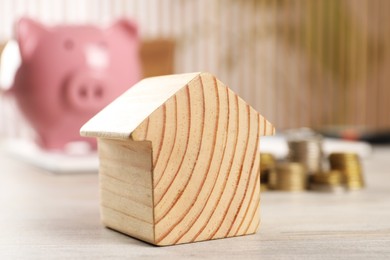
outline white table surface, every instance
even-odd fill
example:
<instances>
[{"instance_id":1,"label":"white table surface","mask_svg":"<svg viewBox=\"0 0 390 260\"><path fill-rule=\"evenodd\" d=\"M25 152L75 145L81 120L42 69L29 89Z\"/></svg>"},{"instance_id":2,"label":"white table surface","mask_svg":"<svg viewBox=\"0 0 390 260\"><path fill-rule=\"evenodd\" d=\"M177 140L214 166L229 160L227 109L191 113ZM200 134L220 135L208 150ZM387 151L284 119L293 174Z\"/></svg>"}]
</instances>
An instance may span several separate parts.
<instances>
[{"instance_id":1,"label":"white table surface","mask_svg":"<svg viewBox=\"0 0 390 260\"><path fill-rule=\"evenodd\" d=\"M262 194L261 209L262 222L259 233L255 235L167 247L155 247L103 227L99 221L98 174L85 174L55 175L31 166L0 152L0 259L56 259L69 258L73 259L122 258L161 259L202 259L206 258L223 259L390 259L390 147L388 148L375 148L373 155L364 161L367 188L361 191L341 194L333 194L309 192L300 193L266 192Z\"/></svg>"}]
</instances>

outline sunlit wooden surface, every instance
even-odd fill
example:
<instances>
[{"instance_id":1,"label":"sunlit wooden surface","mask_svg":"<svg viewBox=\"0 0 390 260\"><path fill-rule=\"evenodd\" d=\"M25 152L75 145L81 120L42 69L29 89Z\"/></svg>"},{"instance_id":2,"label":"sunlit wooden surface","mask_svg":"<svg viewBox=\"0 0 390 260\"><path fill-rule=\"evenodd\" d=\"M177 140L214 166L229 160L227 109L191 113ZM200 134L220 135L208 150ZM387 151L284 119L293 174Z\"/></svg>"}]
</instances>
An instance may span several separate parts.
<instances>
[{"instance_id":1,"label":"sunlit wooden surface","mask_svg":"<svg viewBox=\"0 0 390 260\"><path fill-rule=\"evenodd\" d=\"M167 247L155 247L103 227L99 221L98 178L97 174L70 175L54 175L29 166L1 152L0 157L0 259L31 258L83 258L87 259L106 258L127 258L138 257L144 259L202 259L206 258L247 259L382 259L390 257L390 147L388 148L375 148L373 156L364 162L367 187L364 191L341 194L301 193L296 194L276 192L262 193L261 213L262 221L259 233L255 235Z\"/></svg>"}]
</instances>

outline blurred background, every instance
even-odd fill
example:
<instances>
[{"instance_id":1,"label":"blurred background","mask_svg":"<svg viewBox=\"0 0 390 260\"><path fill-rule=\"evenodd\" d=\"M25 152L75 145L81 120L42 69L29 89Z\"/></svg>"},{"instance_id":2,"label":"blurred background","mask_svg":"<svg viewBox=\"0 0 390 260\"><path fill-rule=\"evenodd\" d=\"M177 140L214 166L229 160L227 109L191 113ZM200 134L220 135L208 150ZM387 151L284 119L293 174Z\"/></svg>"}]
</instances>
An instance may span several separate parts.
<instances>
[{"instance_id":1,"label":"blurred background","mask_svg":"<svg viewBox=\"0 0 390 260\"><path fill-rule=\"evenodd\" d=\"M207 71L213 73L271 121L280 130L305 126L321 130L336 127L358 129L380 132L390 128L390 72L390 19L387 12L390 8L390 1L386 0L190 0L57 0L0 0L0 44L14 38L14 22L24 14L47 25L87 23L106 26L119 17L130 17L138 22L142 42L141 53L144 76L200 71ZM16 110L14 104L0 98L0 136L24 137L32 134Z\"/></svg>"}]
</instances>

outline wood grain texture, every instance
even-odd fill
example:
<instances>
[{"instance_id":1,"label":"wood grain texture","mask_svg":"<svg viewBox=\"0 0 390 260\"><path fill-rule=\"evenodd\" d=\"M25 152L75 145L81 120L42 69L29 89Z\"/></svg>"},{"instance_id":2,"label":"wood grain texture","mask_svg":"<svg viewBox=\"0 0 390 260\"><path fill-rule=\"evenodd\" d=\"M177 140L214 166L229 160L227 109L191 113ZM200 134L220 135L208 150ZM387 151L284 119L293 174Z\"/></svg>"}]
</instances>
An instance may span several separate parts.
<instances>
[{"instance_id":1,"label":"wood grain texture","mask_svg":"<svg viewBox=\"0 0 390 260\"><path fill-rule=\"evenodd\" d=\"M138 164L141 157L146 161L150 160L151 165L145 164L142 170L152 183L151 191L153 198L153 213L145 218L149 220L153 215L153 241L144 238L145 234L139 235L124 229L118 222L122 219L114 219L115 225L107 224L112 228L157 245L168 245L250 234L256 232L259 226L260 183L259 178L259 155L258 148L260 135L269 135L274 133L274 127L263 117L211 74L199 72L172 96L146 118L132 132L129 139L118 141L103 141L108 152L113 147L112 155L118 153L123 156L121 152L128 153L120 147L127 144L150 142L150 153L138 153L125 164L115 158L114 163L123 165L123 174L134 169L132 163ZM110 197L105 203L110 204L110 199L120 200L124 203L134 195L127 194L121 198ZM103 140L110 136L117 138L117 134L105 131ZM102 137L93 129L83 133L87 135L92 134ZM164 89L164 81L160 81L160 89ZM93 119L95 125L102 119ZM101 161L107 160L103 154ZM171 83L175 81L171 75ZM87 124L86 128L91 129Z\"/></svg>"},{"instance_id":2,"label":"wood grain texture","mask_svg":"<svg viewBox=\"0 0 390 260\"><path fill-rule=\"evenodd\" d=\"M98 139L100 165L99 170L100 196L101 201L100 204L102 220L103 224L118 231L143 240L152 243L154 242L154 228L152 190L152 184L151 145L149 141L140 142L116 140L104 139Z\"/></svg>"}]
</instances>

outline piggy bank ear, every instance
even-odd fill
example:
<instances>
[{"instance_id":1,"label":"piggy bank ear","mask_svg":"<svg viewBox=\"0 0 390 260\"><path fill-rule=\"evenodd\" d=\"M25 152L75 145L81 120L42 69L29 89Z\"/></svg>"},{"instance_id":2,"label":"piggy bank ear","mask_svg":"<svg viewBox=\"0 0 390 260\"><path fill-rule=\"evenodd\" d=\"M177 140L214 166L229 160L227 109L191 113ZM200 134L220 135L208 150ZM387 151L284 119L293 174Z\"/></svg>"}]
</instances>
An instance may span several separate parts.
<instances>
[{"instance_id":1,"label":"piggy bank ear","mask_svg":"<svg viewBox=\"0 0 390 260\"><path fill-rule=\"evenodd\" d=\"M27 18L21 18L18 22L16 28L17 39L22 59L25 60L29 59L29 58L34 51L37 46L40 39L46 30L45 26L34 20Z\"/></svg>"},{"instance_id":2,"label":"piggy bank ear","mask_svg":"<svg viewBox=\"0 0 390 260\"><path fill-rule=\"evenodd\" d=\"M138 27L136 23L134 21L126 19L119 19L121 20L117 20L114 24L112 24L108 30L111 32L115 32L127 34L133 38L138 38Z\"/></svg>"}]
</instances>

